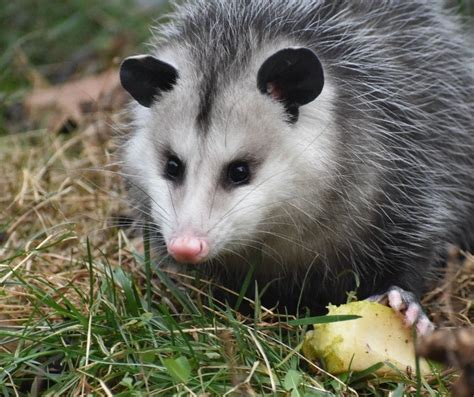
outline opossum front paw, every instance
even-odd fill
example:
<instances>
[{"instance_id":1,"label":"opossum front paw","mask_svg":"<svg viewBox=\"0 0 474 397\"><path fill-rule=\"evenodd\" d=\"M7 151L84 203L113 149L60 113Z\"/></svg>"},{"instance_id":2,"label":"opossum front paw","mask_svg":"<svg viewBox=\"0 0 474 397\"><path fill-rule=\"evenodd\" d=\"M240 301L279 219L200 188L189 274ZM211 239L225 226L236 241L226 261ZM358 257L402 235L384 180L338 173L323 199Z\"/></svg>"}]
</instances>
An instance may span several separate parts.
<instances>
[{"instance_id":1,"label":"opossum front paw","mask_svg":"<svg viewBox=\"0 0 474 397\"><path fill-rule=\"evenodd\" d=\"M415 325L418 335L427 335L434 331L435 327L424 312L419 302L412 293L395 286L389 288L386 294L373 296L369 298L369 300L376 301L386 304L403 317L405 325L408 327Z\"/></svg>"}]
</instances>

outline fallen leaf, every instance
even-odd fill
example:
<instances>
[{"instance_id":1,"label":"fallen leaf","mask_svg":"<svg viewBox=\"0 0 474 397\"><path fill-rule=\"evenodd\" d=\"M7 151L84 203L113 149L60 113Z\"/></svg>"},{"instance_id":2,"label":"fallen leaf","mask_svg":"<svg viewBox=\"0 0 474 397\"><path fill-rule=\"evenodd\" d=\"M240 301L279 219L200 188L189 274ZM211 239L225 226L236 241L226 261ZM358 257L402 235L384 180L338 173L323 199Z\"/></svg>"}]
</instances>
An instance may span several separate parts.
<instances>
[{"instance_id":1,"label":"fallen leaf","mask_svg":"<svg viewBox=\"0 0 474 397\"><path fill-rule=\"evenodd\" d=\"M103 111L116 110L122 107L127 100L127 95L120 85L117 70L111 69L101 74L87 77L60 85L47 88L41 88L33 90L25 99L25 108L29 117L36 121L43 123L53 131L58 132L68 125L80 125L90 113Z\"/></svg>"}]
</instances>

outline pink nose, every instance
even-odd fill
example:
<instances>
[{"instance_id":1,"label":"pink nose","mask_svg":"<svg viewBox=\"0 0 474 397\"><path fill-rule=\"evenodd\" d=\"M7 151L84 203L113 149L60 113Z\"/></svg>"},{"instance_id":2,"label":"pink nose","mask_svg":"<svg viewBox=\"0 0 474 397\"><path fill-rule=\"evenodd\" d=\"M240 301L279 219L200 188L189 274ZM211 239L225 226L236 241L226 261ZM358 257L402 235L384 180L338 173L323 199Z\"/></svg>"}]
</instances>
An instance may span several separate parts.
<instances>
[{"instance_id":1,"label":"pink nose","mask_svg":"<svg viewBox=\"0 0 474 397\"><path fill-rule=\"evenodd\" d=\"M173 258L179 262L186 263L191 263L195 264L206 258L209 253L209 246L206 240L193 236L179 236L171 240L168 245L168 252Z\"/></svg>"}]
</instances>

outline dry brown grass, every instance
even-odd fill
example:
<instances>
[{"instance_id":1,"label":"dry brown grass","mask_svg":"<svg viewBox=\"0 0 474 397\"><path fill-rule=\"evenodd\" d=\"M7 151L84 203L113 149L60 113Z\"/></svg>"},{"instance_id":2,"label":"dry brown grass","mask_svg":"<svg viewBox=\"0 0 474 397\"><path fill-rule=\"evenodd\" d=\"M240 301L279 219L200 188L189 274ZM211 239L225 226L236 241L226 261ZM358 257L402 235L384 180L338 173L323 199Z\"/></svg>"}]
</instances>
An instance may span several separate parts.
<instances>
[{"instance_id":1,"label":"dry brown grass","mask_svg":"<svg viewBox=\"0 0 474 397\"><path fill-rule=\"evenodd\" d=\"M114 221L125 209L124 190L114 162L115 141L111 138L115 135L113 126L116 122L114 116L100 112L94 116L93 120L74 134L53 134L46 130L32 131L0 138L0 190L2 194L0 200L0 225L4 226L1 234L0 261L17 256L8 264L0 264L0 289L0 313L3 317L0 326L6 321L19 320L28 317L32 309L22 288L8 283L13 271L17 271L31 283L40 283L42 279L59 288L68 287L74 296L70 281L74 280L73 285L84 291L89 288L89 276L83 260L86 254L86 240L103 253L112 266L123 266L130 262L132 246L124 232L114 226Z\"/></svg>"}]
</instances>

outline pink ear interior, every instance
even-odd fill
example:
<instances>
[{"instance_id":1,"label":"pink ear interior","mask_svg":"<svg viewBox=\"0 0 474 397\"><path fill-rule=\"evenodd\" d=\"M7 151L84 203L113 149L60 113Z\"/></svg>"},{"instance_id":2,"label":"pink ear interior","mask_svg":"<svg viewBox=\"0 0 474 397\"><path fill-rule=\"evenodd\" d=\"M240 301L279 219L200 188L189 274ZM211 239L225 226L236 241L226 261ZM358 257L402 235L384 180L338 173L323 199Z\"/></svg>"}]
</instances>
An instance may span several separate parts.
<instances>
[{"instance_id":1,"label":"pink ear interior","mask_svg":"<svg viewBox=\"0 0 474 397\"><path fill-rule=\"evenodd\" d=\"M267 93L274 99L280 101L284 99L285 99L283 90L281 86L276 82L271 82L267 83Z\"/></svg>"}]
</instances>

